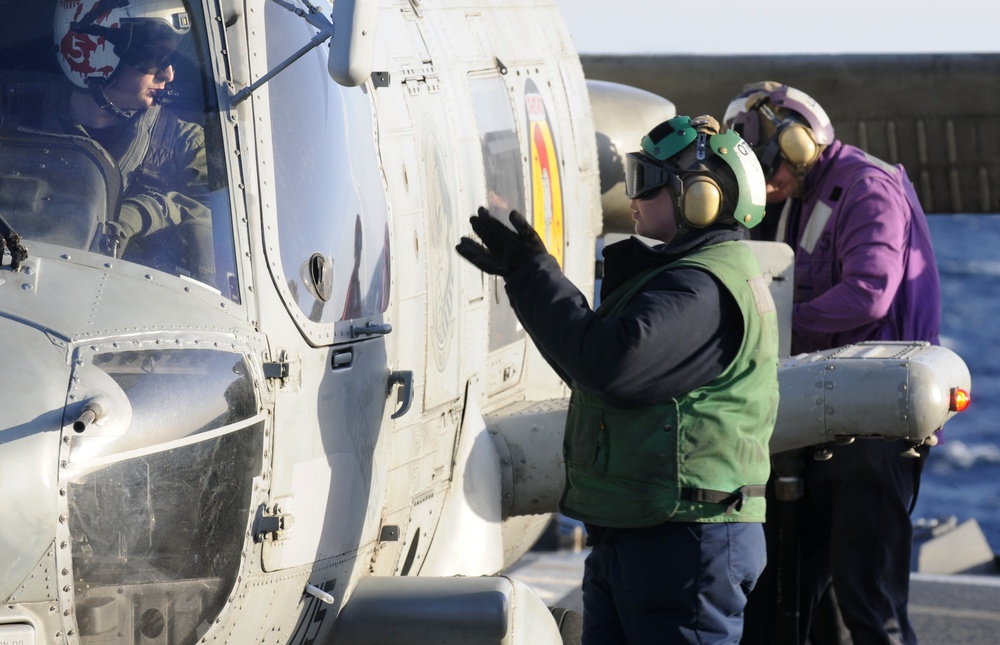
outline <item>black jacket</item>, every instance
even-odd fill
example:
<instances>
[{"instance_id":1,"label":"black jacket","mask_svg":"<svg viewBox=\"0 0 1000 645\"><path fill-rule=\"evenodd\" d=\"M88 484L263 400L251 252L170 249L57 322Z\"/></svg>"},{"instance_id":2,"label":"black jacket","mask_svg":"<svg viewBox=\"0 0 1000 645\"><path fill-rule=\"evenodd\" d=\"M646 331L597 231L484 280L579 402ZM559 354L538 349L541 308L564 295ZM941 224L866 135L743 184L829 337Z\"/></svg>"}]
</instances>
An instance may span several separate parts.
<instances>
[{"instance_id":1,"label":"black jacket","mask_svg":"<svg viewBox=\"0 0 1000 645\"><path fill-rule=\"evenodd\" d=\"M548 254L536 255L507 278L506 290L514 311L544 357L567 383L572 383L616 405L628 406L668 400L698 387L718 376L737 354L743 333L742 322L736 302L715 278L701 270L687 268L662 272L647 284L615 318L603 318L595 313L585 296L563 274L554 258ZM703 246L743 238L742 231L723 228L712 228L692 233L670 244L651 247L634 237L604 248L605 272L602 287L602 297L638 273L671 262Z\"/></svg>"}]
</instances>

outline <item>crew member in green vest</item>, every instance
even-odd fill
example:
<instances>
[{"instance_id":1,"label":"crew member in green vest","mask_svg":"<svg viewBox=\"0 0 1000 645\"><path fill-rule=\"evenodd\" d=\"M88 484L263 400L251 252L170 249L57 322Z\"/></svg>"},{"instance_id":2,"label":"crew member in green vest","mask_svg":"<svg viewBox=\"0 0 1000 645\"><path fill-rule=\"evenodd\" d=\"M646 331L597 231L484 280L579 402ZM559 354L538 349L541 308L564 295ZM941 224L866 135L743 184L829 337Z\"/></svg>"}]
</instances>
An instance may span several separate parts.
<instances>
[{"instance_id":1,"label":"crew member in green vest","mask_svg":"<svg viewBox=\"0 0 1000 645\"><path fill-rule=\"evenodd\" d=\"M660 243L651 245L636 236L606 247L600 306L592 310L586 297L567 279L534 230L517 211L510 214L513 231L483 209L470 222L481 243L465 236L456 249L482 271L503 276L511 305L541 353L569 385L572 392L564 442L566 481L560 511L585 523L591 548L584 571L584 644L737 643L741 637L746 597L765 565L763 492L769 473L768 443L775 421L778 399L777 363L778 337L775 307L751 250L739 240L764 217L765 179L752 149L733 131L722 132L715 118L678 116L656 126L641 140L641 150L626 155L626 194L631 200L636 234Z\"/></svg>"}]
</instances>

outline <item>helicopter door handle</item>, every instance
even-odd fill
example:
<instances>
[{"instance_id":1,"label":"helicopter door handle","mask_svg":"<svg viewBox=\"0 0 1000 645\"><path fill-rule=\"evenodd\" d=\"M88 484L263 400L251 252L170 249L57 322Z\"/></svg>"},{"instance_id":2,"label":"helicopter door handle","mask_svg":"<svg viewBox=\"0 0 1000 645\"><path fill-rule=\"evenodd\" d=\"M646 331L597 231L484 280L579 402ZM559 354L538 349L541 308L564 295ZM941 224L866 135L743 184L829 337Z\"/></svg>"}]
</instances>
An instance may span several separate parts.
<instances>
[{"instance_id":1,"label":"helicopter door handle","mask_svg":"<svg viewBox=\"0 0 1000 645\"><path fill-rule=\"evenodd\" d=\"M393 388L397 385L402 385L402 390L396 401L400 402L400 406L391 416L392 420L398 418L406 414L410 407L413 399L412 383L413 373L409 370L403 371L394 371L389 375L387 396L391 393Z\"/></svg>"},{"instance_id":2,"label":"helicopter door handle","mask_svg":"<svg viewBox=\"0 0 1000 645\"><path fill-rule=\"evenodd\" d=\"M386 335L392 332L392 326L388 323L379 324L368 322L365 326L357 325L351 325L350 330L351 337L356 338L362 335Z\"/></svg>"}]
</instances>

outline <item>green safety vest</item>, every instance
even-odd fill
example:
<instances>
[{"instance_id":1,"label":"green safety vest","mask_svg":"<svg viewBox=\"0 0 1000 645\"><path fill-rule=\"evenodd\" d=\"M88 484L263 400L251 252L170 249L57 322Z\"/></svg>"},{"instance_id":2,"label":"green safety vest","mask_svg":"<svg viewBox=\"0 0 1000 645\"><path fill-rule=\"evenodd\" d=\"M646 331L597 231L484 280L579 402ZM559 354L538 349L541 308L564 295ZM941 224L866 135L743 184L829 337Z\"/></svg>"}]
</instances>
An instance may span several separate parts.
<instances>
[{"instance_id":1,"label":"green safety vest","mask_svg":"<svg viewBox=\"0 0 1000 645\"><path fill-rule=\"evenodd\" d=\"M719 279L736 299L744 321L744 335L738 355L718 377L681 397L648 405L621 408L574 386L563 440L567 480L559 508L564 515L600 526L626 528L652 526L668 521L703 522L765 521L763 489L769 475L769 440L776 418L778 399L777 363L778 335L775 306L751 250L742 242L732 241L709 246L665 266L657 267L633 277L603 302L596 312L605 317L615 316L648 281L663 270L687 267L704 269ZM678 342L684 342L679 329Z\"/></svg>"}]
</instances>

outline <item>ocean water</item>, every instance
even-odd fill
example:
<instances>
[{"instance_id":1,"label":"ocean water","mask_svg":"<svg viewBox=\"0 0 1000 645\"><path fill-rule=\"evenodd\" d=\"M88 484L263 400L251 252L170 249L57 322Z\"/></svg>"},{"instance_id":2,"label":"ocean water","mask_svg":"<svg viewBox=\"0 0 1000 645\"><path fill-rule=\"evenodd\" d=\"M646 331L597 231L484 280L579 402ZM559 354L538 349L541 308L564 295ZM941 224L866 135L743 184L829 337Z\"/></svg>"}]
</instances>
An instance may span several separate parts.
<instances>
[{"instance_id":1,"label":"ocean water","mask_svg":"<svg viewBox=\"0 0 1000 645\"><path fill-rule=\"evenodd\" d=\"M942 320L941 343L964 358L972 377L971 404L966 411L955 416L944 428L944 442L932 450L923 475L917 503L913 513L914 520L955 517L959 523L971 518L977 520L994 552L1000 552L1000 215L933 215L928 218L940 275L942 295Z\"/></svg>"}]
</instances>

